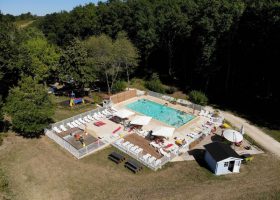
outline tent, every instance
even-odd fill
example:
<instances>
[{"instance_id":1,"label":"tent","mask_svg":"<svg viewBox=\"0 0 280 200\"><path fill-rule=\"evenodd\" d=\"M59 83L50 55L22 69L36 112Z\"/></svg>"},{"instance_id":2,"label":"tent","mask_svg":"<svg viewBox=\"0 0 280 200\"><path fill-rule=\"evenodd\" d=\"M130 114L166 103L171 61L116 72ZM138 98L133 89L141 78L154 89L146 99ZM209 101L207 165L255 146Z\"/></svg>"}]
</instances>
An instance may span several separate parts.
<instances>
[{"instance_id":1,"label":"tent","mask_svg":"<svg viewBox=\"0 0 280 200\"><path fill-rule=\"evenodd\" d=\"M229 141L236 143L238 143L242 141L243 139L243 137L241 133L237 131L230 129L226 129L223 133L224 138L225 138Z\"/></svg>"},{"instance_id":2,"label":"tent","mask_svg":"<svg viewBox=\"0 0 280 200\"><path fill-rule=\"evenodd\" d=\"M153 117L143 116L135 116L131 121L130 123L135 125L139 125L141 126L149 124L149 123L152 118Z\"/></svg>"},{"instance_id":3,"label":"tent","mask_svg":"<svg viewBox=\"0 0 280 200\"><path fill-rule=\"evenodd\" d=\"M172 137L175 130L175 128L165 127L159 127L159 128L153 131L152 135L157 136L162 136L168 138Z\"/></svg>"},{"instance_id":4,"label":"tent","mask_svg":"<svg viewBox=\"0 0 280 200\"><path fill-rule=\"evenodd\" d=\"M120 110L115 113L114 112L114 116L116 116L122 119L128 118L129 117L135 114L135 113L130 111L126 109L121 109L123 110Z\"/></svg>"}]
</instances>

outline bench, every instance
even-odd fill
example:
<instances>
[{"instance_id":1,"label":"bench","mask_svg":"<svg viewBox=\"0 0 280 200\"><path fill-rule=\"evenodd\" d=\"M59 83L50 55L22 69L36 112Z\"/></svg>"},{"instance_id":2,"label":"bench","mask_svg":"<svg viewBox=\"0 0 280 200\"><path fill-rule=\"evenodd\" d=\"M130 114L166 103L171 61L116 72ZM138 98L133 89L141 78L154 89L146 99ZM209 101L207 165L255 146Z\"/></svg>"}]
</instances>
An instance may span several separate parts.
<instances>
[{"instance_id":1,"label":"bench","mask_svg":"<svg viewBox=\"0 0 280 200\"><path fill-rule=\"evenodd\" d=\"M124 161L125 159L126 158L122 155L115 152L112 152L112 153L108 155L108 159L109 159L116 163L117 164L118 164Z\"/></svg>"},{"instance_id":2,"label":"bench","mask_svg":"<svg viewBox=\"0 0 280 200\"><path fill-rule=\"evenodd\" d=\"M134 173L136 173L143 169L143 167L134 161L132 160L128 160L125 164L124 166L130 170Z\"/></svg>"}]
</instances>

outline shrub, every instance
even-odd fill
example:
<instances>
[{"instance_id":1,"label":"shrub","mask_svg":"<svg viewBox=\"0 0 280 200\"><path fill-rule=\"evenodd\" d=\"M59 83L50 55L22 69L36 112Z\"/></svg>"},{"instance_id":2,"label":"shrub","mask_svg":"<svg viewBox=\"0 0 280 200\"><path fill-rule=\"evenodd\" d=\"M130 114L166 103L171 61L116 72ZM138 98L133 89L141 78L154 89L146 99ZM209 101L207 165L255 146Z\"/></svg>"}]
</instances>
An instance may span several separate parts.
<instances>
[{"instance_id":1,"label":"shrub","mask_svg":"<svg viewBox=\"0 0 280 200\"><path fill-rule=\"evenodd\" d=\"M154 73L151 78L150 80L145 83L145 87L147 87L147 89L148 89L155 92L161 93L165 93L165 89L159 78L158 74Z\"/></svg>"},{"instance_id":2,"label":"shrub","mask_svg":"<svg viewBox=\"0 0 280 200\"><path fill-rule=\"evenodd\" d=\"M113 93L117 93L125 90L127 86L126 83L127 82L122 81L118 81L113 85L112 89Z\"/></svg>"},{"instance_id":3,"label":"shrub","mask_svg":"<svg viewBox=\"0 0 280 200\"><path fill-rule=\"evenodd\" d=\"M177 88L172 86L167 86L167 88L165 90L167 94L174 94L172 93L177 92Z\"/></svg>"},{"instance_id":4,"label":"shrub","mask_svg":"<svg viewBox=\"0 0 280 200\"><path fill-rule=\"evenodd\" d=\"M203 92L194 90L189 93L189 98L193 103L197 104L202 105L202 106L207 105L208 101L208 98L207 97Z\"/></svg>"}]
</instances>

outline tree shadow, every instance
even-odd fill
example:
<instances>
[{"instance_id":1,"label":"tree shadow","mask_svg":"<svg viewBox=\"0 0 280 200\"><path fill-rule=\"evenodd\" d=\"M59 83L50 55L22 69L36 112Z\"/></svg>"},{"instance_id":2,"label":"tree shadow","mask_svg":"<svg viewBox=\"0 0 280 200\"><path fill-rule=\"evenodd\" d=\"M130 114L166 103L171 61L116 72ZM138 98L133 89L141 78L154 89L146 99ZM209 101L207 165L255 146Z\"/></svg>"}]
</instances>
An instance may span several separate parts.
<instances>
[{"instance_id":1,"label":"tree shadow","mask_svg":"<svg viewBox=\"0 0 280 200\"><path fill-rule=\"evenodd\" d=\"M211 170L205 160L204 157L206 151L203 149L194 149L187 152L190 154L188 155L192 155L196 161L199 165L199 166L204 168L210 171L211 171Z\"/></svg>"},{"instance_id":2,"label":"tree shadow","mask_svg":"<svg viewBox=\"0 0 280 200\"><path fill-rule=\"evenodd\" d=\"M215 135L211 136L211 141L214 142L224 142L225 140L225 138L219 135Z\"/></svg>"}]
</instances>

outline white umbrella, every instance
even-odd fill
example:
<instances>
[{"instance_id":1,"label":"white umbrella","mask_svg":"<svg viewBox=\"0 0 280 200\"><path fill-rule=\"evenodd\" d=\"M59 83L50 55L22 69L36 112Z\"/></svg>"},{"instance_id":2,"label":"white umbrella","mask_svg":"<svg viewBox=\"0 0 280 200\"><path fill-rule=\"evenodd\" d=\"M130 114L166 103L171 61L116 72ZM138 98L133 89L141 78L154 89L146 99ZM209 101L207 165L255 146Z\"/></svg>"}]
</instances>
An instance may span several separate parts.
<instances>
[{"instance_id":1,"label":"white umbrella","mask_svg":"<svg viewBox=\"0 0 280 200\"><path fill-rule=\"evenodd\" d=\"M159 127L159 128L153 131L152 135L157 136L162 136L168 138L172 137L175 130L175 128L165 127Z\"/></svg>"},{"instance_id":2,"label":"white umbrella","mask_svg":"<svg viewBox=\"0 0 280 200\"><path fill-rule=\"evenodd\" d=\"M149 123L152 118L153 117L143 116L135 116L131 121L130 123L132 124L139 125L143 126L149 124Z\"/></svg>"},{"instance_id":3,"label":"white umbrella","mask_svg":"<svg viewBox=\"0 0 280 200\"><path fill-rule=\"evenodd\" d=\"M240 132L243 136L245 133L244 126L242 124Z\"/></svg>"},{"instance_id":4,"label":"white umbrella","mask_svg":"<svg viewBox=\"0 0 280 200\"><path fill-rule=\"evenodd\" d=\"M237 143L241 142L243 139L243 137L241 133L237 131L230 129L226 129L223 133L224 138L225 138L230 141L236 143Z\"/></svg>"},{"instance_id":5,"label":"white umbrella","mask_svg":"<svg viewBox=\"0 0 280 200\"><path fill-rule=\"evenodd\" d=\"M126 109L121 109L123 110L120 110L115 113L114 112L114 116L116 116L122 119L127 118L135 114L135 113L130 111Z\"/></svg>"}]
</instances>

